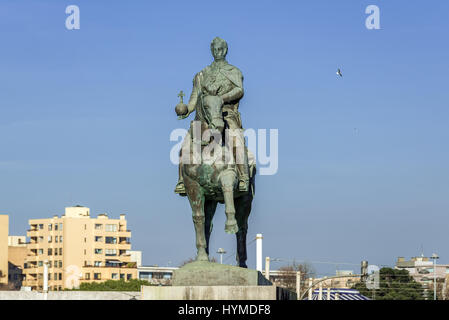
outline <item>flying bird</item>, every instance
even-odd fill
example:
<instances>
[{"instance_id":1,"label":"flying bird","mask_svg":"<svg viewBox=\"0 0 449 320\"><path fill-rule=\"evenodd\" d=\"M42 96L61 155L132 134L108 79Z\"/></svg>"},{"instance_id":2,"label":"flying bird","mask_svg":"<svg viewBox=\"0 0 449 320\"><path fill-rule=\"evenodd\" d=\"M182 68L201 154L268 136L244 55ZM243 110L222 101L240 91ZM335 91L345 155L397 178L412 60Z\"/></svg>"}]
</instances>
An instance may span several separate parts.
<instances>
[{"instance_id":1,"label":"flying bird","mask_svg":"<svg viewBox=\"0 0 449 320\"><path fill-rule=\"evenodd\" d=\"M341 77L342 77L342 74L340 69L338 68L337 72L335 73L338 75Z\"/></svg>"}]
</instances>

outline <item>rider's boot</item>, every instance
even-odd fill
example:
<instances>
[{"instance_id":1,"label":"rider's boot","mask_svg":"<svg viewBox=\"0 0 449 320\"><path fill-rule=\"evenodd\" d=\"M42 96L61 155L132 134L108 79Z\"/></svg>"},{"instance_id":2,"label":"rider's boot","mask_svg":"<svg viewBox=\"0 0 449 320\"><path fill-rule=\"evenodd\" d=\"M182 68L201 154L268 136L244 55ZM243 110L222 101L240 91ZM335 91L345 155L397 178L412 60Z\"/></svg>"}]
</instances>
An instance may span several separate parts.
<instances>
[{"instance_id":1,"label":"rider's boot","mask_svg":"<svg viewBox=\"0 0 449 320\"><path fill-rule=\"evenodd\" d=\"M174 192L182 196L187 196L184 183L181 171L181 166L179 166L178 174L178 182L175 188Z\"/></svg>"},{"instance_id":2,"label":"rider's boot","mask_svg":"<svg viewBox=\"0 0 449 320\"><path fill-rule=\"evenodd\" d=\"M238 164L237 167L238 177L239 183L238 187L240 192L247 192L249 189L249 176L247 172L248 172L248 166L245 164Z\"/></svg>"}]
</instances>

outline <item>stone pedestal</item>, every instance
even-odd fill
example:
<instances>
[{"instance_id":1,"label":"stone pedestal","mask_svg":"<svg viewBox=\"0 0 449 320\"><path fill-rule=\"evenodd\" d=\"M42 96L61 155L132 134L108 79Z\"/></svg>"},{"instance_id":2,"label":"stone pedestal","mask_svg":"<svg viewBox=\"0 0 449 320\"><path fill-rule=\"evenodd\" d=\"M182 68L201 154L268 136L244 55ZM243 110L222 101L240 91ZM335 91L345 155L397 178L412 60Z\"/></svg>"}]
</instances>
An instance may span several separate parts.
<instances>
[{"instance_id":1,"label":"stone pedestal","mask_svg":"<svg viewBox=\"0 0 449 320\"><path fill-rule=\"evenodd\" d=\"M240 267L210 262L196 261L185 265L173 273L172 286L260 286L273 285L259 271Z\"/></svg>"},{"instance_id":2,"label":"stone pedestal","mask_svg":"<svg viewBox=\"0 0 449 320\"><path fill-rule=\"evenodd\" d=\"M296 294L282 288L276 287L269 281L257 270L249 269L209 262L198 261L187 264L174 272L172 280L172 286L142 286L142 300L296 300Z\"/></svg>"},{"instance_id":3,"label":"stone pedestal","mask_svg":"<svg viewBox=\"0 0 449 320\"><path fill-rule=\"evenodd\" d=\"M141 299L144 300L296 300L296 294L283 288L280 288L273 285L269 286L164 286L142 286L141 293Z\"/></svg>"}]
</instances>

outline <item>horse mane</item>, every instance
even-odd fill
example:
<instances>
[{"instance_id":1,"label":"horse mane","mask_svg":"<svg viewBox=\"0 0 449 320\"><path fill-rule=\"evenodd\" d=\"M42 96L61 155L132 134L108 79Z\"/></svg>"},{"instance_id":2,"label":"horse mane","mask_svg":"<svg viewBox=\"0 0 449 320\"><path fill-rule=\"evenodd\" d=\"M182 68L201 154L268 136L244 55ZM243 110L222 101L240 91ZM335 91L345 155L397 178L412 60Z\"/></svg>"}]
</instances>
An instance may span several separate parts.
<instances>
[{"instance_id":1,"label":"horse mane","mask_svg":"<svg viewBox=\"0 0 449 320\"><path fill-rule=\"evenodd\" d=\"M195 121L199 121L207 123L207 122L206 118L204 114L203 103L201 93L200 94L195 110L196 109Z\"/></svg>"}]
</instances>

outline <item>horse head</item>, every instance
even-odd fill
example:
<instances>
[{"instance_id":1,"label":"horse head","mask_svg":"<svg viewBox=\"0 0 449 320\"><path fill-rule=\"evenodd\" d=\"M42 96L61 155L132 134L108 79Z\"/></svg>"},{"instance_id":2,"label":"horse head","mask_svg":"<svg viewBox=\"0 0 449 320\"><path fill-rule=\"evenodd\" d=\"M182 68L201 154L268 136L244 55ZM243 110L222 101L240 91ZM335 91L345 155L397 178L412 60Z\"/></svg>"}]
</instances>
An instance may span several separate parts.
<instances>
[{"instance_id":1,"label":"horse head","mask_svg":"<svg viewBox=\"0 0 449 320\"><path fill-rule=\"evenodd\" d=\"M203 97L203 111L205 119L210 129L214 129L221 133L223 132L225 124L223 118L222 112L223 104L223 100L218 96L213 96L209 95Z\"/></svg>"}]
</instances>

